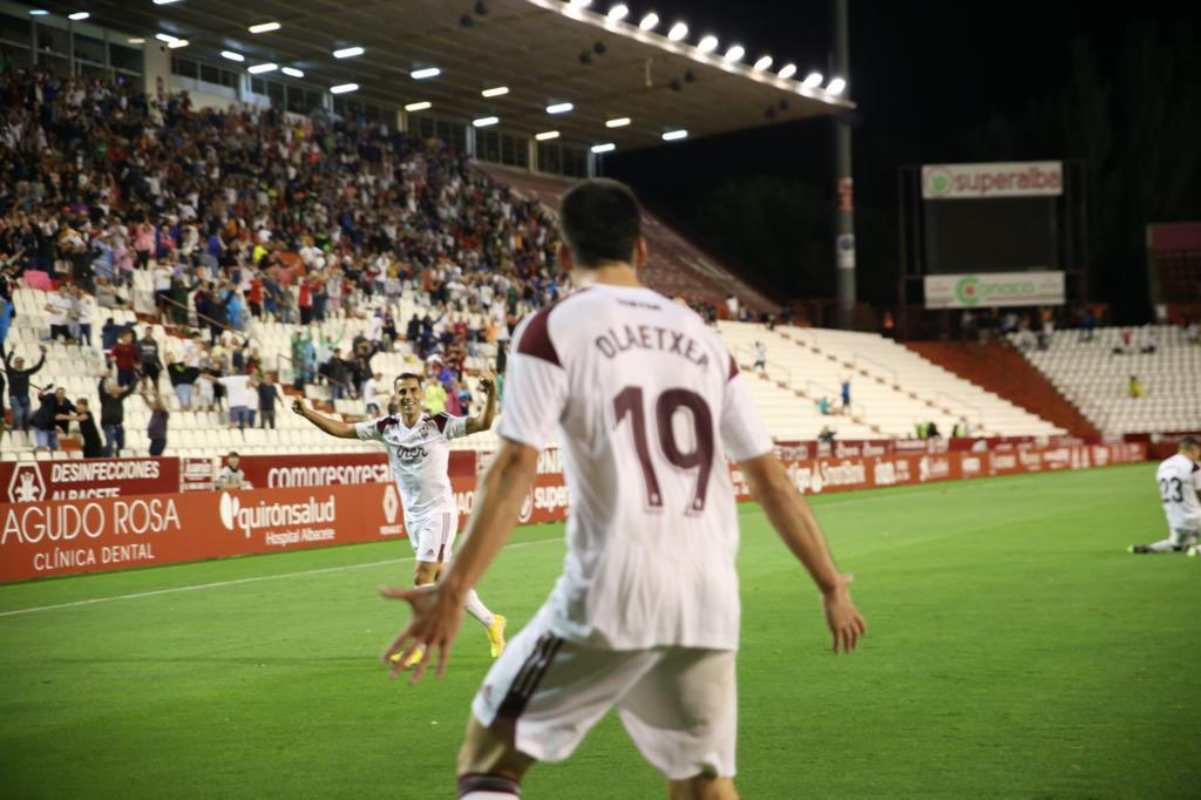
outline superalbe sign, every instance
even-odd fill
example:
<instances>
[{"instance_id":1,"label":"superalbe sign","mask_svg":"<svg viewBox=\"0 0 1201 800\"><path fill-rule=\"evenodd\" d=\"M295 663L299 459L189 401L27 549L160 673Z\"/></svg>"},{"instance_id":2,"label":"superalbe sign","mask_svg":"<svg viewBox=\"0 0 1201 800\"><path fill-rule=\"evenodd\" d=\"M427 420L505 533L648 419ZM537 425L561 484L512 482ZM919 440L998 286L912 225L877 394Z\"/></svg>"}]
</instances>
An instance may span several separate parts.
<instances>
[{"instance_id":1,"label":"superalbe sign","mask_svg":"<svg viewBox=\"0 0 1201 800\"><path fill-rule=\"evenodd\" d=\"M1057 196L1063 194L1063 178L1062 163L1058 161L1022 162L926 165L922 167L922 195L924 200L946 200L1033 196Z\"/></svg>"}]
</instances>

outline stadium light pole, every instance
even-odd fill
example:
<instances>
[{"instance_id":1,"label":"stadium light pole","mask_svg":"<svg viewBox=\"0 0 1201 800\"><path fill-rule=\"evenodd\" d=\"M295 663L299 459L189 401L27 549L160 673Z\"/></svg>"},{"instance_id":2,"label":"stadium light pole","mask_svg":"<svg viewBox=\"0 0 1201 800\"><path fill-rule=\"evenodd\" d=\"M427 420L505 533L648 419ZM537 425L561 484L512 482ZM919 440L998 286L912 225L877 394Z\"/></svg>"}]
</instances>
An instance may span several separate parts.
<instances>
[{"instance_id":1,"label":"stadium light pole","mask_svg":"<svg viewBox=\"0 0 1201 800\"><path fill-rule=\"evenodd\" d=\"M836 115L836 187L838 199L835 248L838 301L838 325L847 331L853 327L857 293L855 264L854 205L852 168L852 143L850 122L842 117ZM848 0L834 0L834 21L835 35L834 74L850 83L848 31Z\"/></svg>"}]
</instances>

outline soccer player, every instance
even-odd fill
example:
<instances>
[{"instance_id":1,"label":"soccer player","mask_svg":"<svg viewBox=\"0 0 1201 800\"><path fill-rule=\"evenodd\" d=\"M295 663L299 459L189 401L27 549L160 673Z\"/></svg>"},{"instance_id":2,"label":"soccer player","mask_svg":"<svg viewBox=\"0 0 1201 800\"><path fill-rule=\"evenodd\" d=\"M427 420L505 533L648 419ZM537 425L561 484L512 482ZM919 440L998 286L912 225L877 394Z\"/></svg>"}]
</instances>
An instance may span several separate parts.
<instances>
[{"instance_id":1,"label":"soccer player","mask_svg":"<svg viewBox=\"0 0 1201 800\"><path fill-rule=\"evenodd\" d=\"M326 417L309 408L298 398L293 404L294 411L331 436L380 442L385 445L392 474L402 499L405 526L417 559L413 585L420 587L435 583L450 559L458 527L458 513L448 474L449 440L491 429L495 414L495 402L492 373L485 372L479 382L488 399L478 417L457 417L443 413L426 415L421 407L424 394L421 375L404 372L393 381L394 399L399 412L375 420L352 424ZM464 598L467 610L486 628L493 659L504 651L506 618L489 610L472 589ZM423 651L416 649L405 660L404 666L414 666L422 660Z\"/></svg>"},{"instance_id":2,"label":"soccer player","mask_svg":"<svg viewBox=\"0 0 1201 800\"><path fill-rule=\"evenodd\" d=\"M560 262L582 289L525 319L515 332L506 381L506 409L498 429L503 444L481 482L464 544L447 572L434 587L382 589L383 596L410 602L414 618L385 651L385 660L425 647L429 654L412 673L415 682L435 659L440 675L462 619L463 602L509 536L535 474L539 452L557 433L571 498L565 569L547 602L491 669L475 698L458 764L458 796L471 800L518 797L522 775L534 762L565 760L606 712L616 706L625 729L645 758L666 777L671 798L734 798L736 719L735 658L739 638L740 606L735 560L738 544L737 506L725 456L738 464L775 528L818 585L835 652L854 650L866 627L848 592L849 576L838 573L818 524L778 459L745 382L720 338L695 313L640 285L636 273L648 260L637 201L627 187L609 180L588 180L574 187L562 200Z\"/></svg>"},{"instance_id":3,"label":"soccer player","mask_svg":"<svg viewBox=\"0 0 1201 800\"><path fill-rule=\"evenodd\" d=\"M1197 498L1201 486L1201 441L1193 437L1183 437L1179 443L1178 453L1162 462L1157 469L1156 479L1169 530L1168 538L1149 544L1131 545L1128 549L1130 553L1143 554L1189 551L1189 555L1195 555L1198 541L1201 537L1201 501Z\"/></svg>"}]
</instances>

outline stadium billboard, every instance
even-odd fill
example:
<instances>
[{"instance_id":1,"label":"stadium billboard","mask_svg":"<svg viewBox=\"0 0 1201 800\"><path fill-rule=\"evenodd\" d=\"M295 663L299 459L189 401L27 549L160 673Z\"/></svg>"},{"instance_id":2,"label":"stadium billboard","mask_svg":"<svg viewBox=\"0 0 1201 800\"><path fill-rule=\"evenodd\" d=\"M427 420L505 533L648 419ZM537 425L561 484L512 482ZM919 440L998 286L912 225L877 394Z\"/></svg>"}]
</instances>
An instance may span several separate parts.
<instances>
[{"instance_id":1,"label":"stadium billboard","mask_svg":"<svg viewBox=\"0 0 1201 800\"><path fill-rule=\"evenodd\" d=\"M172 458L108 458L27 462L0 462L0 502L23 503L57 500L171 493L180 489L179 460Z\"/></svg>"},{"instance_id":2,"label":"stadium billboard","mask_svg":"<svg viewBox=\"0 0 1201 800\"><path fill-rule=\"evenodd\" d=\"M403 534L399 499L392 484L221 492L193 492L153 495L52 500L0 506L0 582L335 545L382 540Z\"/></svg>"},{"instance_id":3,"label":"stadium billboard","mask_svg":"<svg viewBox=\"0 0 1201 800\"><path fill-rule=\"evenodd\" d=\"M1063 194L1063 170L1061 161L1003 162L993 163L924 165L921 170L922 184L922 196L924 200L953 200L1010 197L1057 196Z\"/></svg>"},{"instance_id":4,"label":"stadium billboard","mask_svg":"<svg viewBox=\"0 0 1201 800\"><path fill-rule=\"evenodd\" d=\"M194 491L152 495L77 498L0 504L0 583L32 579L345 544L385 541L404 536L403 511L395 485L389 482L212 492ZM1143 461L1147 456L1146 442L1089 445L1057 444L983 451L903 452L898 449L887 455L854 457L834 455L807 458L808 451L796 447L783 464L797 490L810 494L1066 469L1082 469ZM539 473L519 512L519 523L557 522L566 519L571 499L555 452L540 460ZM474 475L451 478L462 528L471 512L478 479ZM749 487L736 465L729 466L738 500L750 499Z\"/></svg>"},{"instance_id":5,"label":"stadium billboard","mask_svg":"<svg viewBox=\"0 0 1201 800\"><path fill-rule=\"evenodd\" d=\"M355 485L391 481L386 452L379 450L359 453L311 454L295 454L260 456L246 455L240 457L239 467L244 473L247 481L255 488L292 488L348 484ZM475 477L475 451L462 450L450 452L448 468L451 477Z\"/></svg>"},{"instance_id":6,"label":"stadium billboard","mask_svg":"<svg viewBox=\"0 0 1201 800\"><path fill-rule=\"evenodd\" d=\"M1010 306L1033 306L1062 305L1065 301L1065 273L1061 271L1035 272L924 275L926 309L965 309Z\"/></svg>"}]
</instances>

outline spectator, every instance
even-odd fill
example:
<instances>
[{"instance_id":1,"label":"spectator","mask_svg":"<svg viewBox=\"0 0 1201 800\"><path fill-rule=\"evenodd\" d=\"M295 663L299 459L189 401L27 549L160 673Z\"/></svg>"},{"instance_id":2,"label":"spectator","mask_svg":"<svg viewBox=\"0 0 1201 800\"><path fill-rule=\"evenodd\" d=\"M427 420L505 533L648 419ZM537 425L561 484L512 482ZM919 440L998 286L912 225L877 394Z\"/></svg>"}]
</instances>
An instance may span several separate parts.
<instances>
[{"instance_id":1,"label":"spectator","mask_svg":"<svg viewBox=\"0 0 1201 800\"><path fill-rule=\"evenodd\" d=\"M376 372L363 385L363 398L367 414L371 416L380 416L380 407L377 399L383 386L382 381L382 373Z\"/></svg>"},{"instance_id":2,"label":"spectator","mask_svg":"<svg viewBox=\"0 0 1201 800\"><path fill-rule=\"evenodd\" d=\"M757 340L753 343L754 361L754 369L761 371L765 371L766 367L766 345L761 341Z\"/></svg>"},{"instance_id":3,"label":"spectator","mask_svg":"<svg viewBox=\"0 0 1201 800\"><path fill-rule=\"evenodd\" d=\"M930 421L926 427L926 438L931 439L937 439L942 438L942 434L934 421Z\"/></svg>"},{"instance_id":4,"label":"spectator","mask_svg":"<svg viewBox=\"0 0 1201 800\"><path fill-rule=\"evenodd\" d=\"M119 334L117 344L113 349L112 356L117 368L117 384L121 387L131 386L137 382L138 368L141 362L141 354L138 347L134 343L134 334L132 330L125 329Z\"/></svg>"},{"instance_id":5,"label":"spectator","mask_svg":"<svg viewBox=\"0 0 1201 800\"><path fill-rule=\"evenodd\" d=\"M1146 331L1140 351L1143 354L1155 354L1158 349L1158 335L1155 328L1150 328Z\"/></svg>"},{"instance_id":6,"label":"spectator","mask_svg":"<svg viewBox=\"0 0 1201 800\"><path fill-rule=\"evenodd\" d=\"M459 417L465 415L462 409L461 400L460 389L457 379L451 378L448 383L444 384L446 392L446 413L452 416Z\"/></svg>"},{"instance_id":7,"label":"spectator","mask_svg":"<svg viewBox=\"0 0 1201 800\"><path fill-rule=\"evenodd\" d=\"M151 385L157 394L158 388L158 383L162 368L162 363L159 356L159 347L157 342L153 337L152 327L146 326L142 340L138 341L140 363L143 380Z\"/></svg>"},{"instance_id":8,"label":"spectator","mask_svg":"<svg viewBox=\"0 0 1201 800\"><path fill-rule=\"evenodd\" d=\"M199 370L175 359L168 354L167 374L175 393L181 410L191 410L194 384L199 374Z\"/></svg>"},{"instance_id":9,"label":"spectator","mask_svg":"<svg viewBox=\"0 0 1201 800\"><path fill-rule=\"evenodd\" d=\"M219 490L244 490L253 488L247 480L244 472L240 467L240 457L237 452L231 451L226 458L226 462L219 472L215 482L215 487Z\"/></svg>"},{"instance_id":10,"label":"spectator","mask_svg":"<svg viewBox=\"0 0 1201 800\"><path fill-rule=\"evenodd\" d=\"M842 406L842 412L849 415L851 406L851 381L849 377L845 377L840 383L840 394Z\"/></svg>"},{"instance_id":11,"label":"spectator","mask_svg":"<svg viewBox=\"0 0 1201 800\"><path fill-rule=\"evenodd\" d=\"M61 337L64 341L70 341L69 323L73 304L70 288L63 282L54 293L50 295L45 309L50 327L50 340L55 341Z\"/></svg>"},{"instance_id":12,"label":"spectator","mask_svg":"<svg viewBox=\"0 0 1201 800\"><path fill-rule=\"evenodd\" d=\"M261 422L261 427L265 429L269 427L274 430L276 428L275 407L277 403L283 404L283 400L275 383L274 377L271 373L267 373L261 382L257 383L258 406Z\"/></svg>"},{"instance_id":13,"label":"spectator","mask_svg":"<svg viewBox=\"0 0 1201 800\"><path fill-rule=\"evenodd\" d=\"M732 293L727 295L725 302L725 304L728 314L728 318L731 320L739 320L739 315L740 305L737 297Z\"/></svg>"},{"instance_id":14,"label":"spectator","mask_svg":"<svg viewBox=\"0 0 1201 800\"><path fill-rule=\"evenodd\" d=\"M1135 375L1130 375L1128 383L1128 393L1130 398L1135 399L1140 399L1146 395L1146 390L1144 385L1140 379Z\"/></svg>"},{"instance_id":15,"label":"spectator","mask_svg":"<svg viewBox=\"0 0 1201 800\"><path fill-rule=\"evenodd\" d=\"M427 380L426 383L424 397L424 407L429 414L436 415L445 412L447 401L447 392L443 385L437 380Z\"/></svg>"},{"instance_id":16,"label":"spectator","mask_svg":"<svg viewBox=\"0 0 1201 800\"><path fill-rule=\"evenodd\" d=\"M8 383L8 389L12 411L12 430L20 429L27 432L32 421L31 402L29 393L30 383L30 376L38 372L43 367L46 356L46 347L40 347L40 359L32 368L24 369L25 360L14 353L5 353L1 345L0 352L3 356Z\"/></svg>"},{"instance_id":17,"label":"spectator","mask_svg":"<svg viewBox=\"0 0 1201 800\"><path fill-rule=\"evenodd\" d=\"M228 400L230 428L236 427L243 431L246 427L254 428L255 410L258 404L258 399L254 379L250 376L242 374L216 378L216 382L224 386Z\"/></svg>"},{"instance_id":18,"label":"spectator","mask_svg":"<svg viewBox=\"0 0 1201 800\"><path fill-rule=\"evenodd\" d=\"M85 398L79 398L75 404L75 413L79 426L82 442L83 458L98 458L104 456L104 450L94 416L90 410L89 401Z\"/></svg>"},{"instance_id":19,"label":"spectator","mask_svg":"<svg viewBox=\"0 0 1201 800\"><path fill-rule=\"evenodd\" d=\"M74 407L66 398L64 388L46 385L39 396L39 408L34 416L33 423L35 434L36 448L54 451L59 448L59 432L61 423L68 423L74 419Z\"/></svg>"},{"instance_id":20,"label":"spectator","mask_svg":"<svg viewBox=\"0 0 1201 800\"><path fill-rule=\"evenodd\" d=\"M1187 325L1185 333L1187 342L1191 345L1196 345L1201 344L1201 324L1195 318Z\"/></svg>"},{"instance_id":21,"label":"spectator","mask_svg":"<svg viewBox=\"0 0 1201 800\"><path fill-rule=\"evenodd\" d=\"M1082 341L1091 343L1094 339L1097 320L1091 307L1086 305L1083 312L1083 316L1081 325L1082 335Z\"/></svg>"},{"instance_id":22,"label":"spectator","mask_svg":"<svg viewBox=\"0 0 1201 800\"><path fill-rule=\"evenodd\" d=\"M824 416L832 414L832 406L831 402L828 398L823 396L816 401L816 406L819 413Z\"/></svg>"},{"instance_id":23,"label":"spectator","mask_svg":"<svg viewBox=\"0 0 1201 800\"><path fill-rule=\"evenodd\" d=\"M818 435L818 441L825 444L831 444L834 442L836 435L836 431L825 424Z\"/></svg>"},{"instance_id":24,"label":"spectator","mask_svg":"<svg viewBox=\"0 0 1201 800\"><path fill-rule=\"evenodd\" d=\"M71 305L68 317L68 327L71 339L90 346L91 338L92 320L94 316L94 303L91 297L84 293L83 289L77 286L70 289L69 294L71 301Z\"/></svg>"},{"instance_id":25,"label":"spectator","mask_svg":"<svg viewBox=\"0 0 1201 800\"><path fill-rule=\"evenodd\" d=\"M106 278L102 276L97 276L95 291L96 304L98 307L107 309L123 307L125 303L118 293L117 288ZM110 317L108 323L112 322Z\"/></svg>"},{"instance_id":26,"label":"spectator","mask_svg":"<svg viewBox=\"0 0 1201 800\"><path fill-rule=\"evenodd\" d=\"M122 385L107 378L101 378L98 385L98 390L101 406L101 424L105 437L105 455L111 457L119 457L125 446L124 415L124 402L136 389L136 383Z\"/></svg>"},{"instance_id":27,"label":"spectator","mask_svg":"<svg viewBox=\"0 0 1201 800\"><path fill-rule=\"evenodd\" d=\"M167 435L169 414L157 389L152 390L148 386L144 390L143 398L151 410L147 428L147 435L149 442L149 455L153 457L161 456L167 446Z\"/></svg>"}]
</instances>

